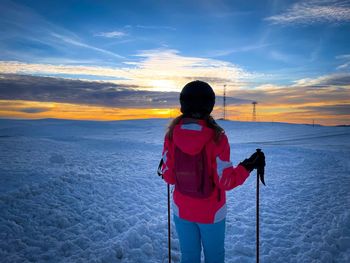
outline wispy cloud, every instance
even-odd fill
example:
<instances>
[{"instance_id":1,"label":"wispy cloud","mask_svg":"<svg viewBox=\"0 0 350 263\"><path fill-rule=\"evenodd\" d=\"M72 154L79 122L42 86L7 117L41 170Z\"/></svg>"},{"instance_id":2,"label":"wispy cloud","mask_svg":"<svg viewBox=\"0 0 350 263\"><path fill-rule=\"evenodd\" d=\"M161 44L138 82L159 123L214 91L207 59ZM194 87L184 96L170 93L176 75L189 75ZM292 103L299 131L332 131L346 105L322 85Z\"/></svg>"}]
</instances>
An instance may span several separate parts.
<instances>
[{"instance_id":1,"label":"wispy cloud","mask_svg":"<svg viewBox=\"0 0 350 263\"><path fill-rule=\"evenodd\" d=\"M15 61L0 61L0 73L11 74L13 73L24 74L51 75L58 74L62 74L71 75L73 79L75 75L88 75L105 77L128 76L128 72L125 70L118 69L107 67L102 67L74 65L60 65L44 64L30 63L26 63Z\"/></svg>"},{"instance_id":2,"label":"wispy cloud","mask_svg":"<svg viewBox=\"0 0 350 263\"><path fill-rule=\"evenodd\" d=\"M340 70L341 69L345 69L350 67L350 62L346 62L346 63L339 65L336 69Z\"/></svg>"},{"instance_id":3,"label":"wispy cloud","mask_svg":"<svg viewBox=\"0 0 350 263\"><path fill-rule=\"evenodd\" d=\"M350 54L344 54L342 55L336 56L336 59L340 60L341 62L342 60L342 64L337 67L336 69L338 70L342 70L350 68Z\"/></svg>"},{"instance_id":4,"label":"wispy cloud","mask_svg":"<svg viewBox=\"0 0 350 263\"><path fill-rule=\"evenodd\" d=\"M117 58L122 58L124 57L117 54L104 49L98 48L94 46L89 45L78 40L79 39L74 39L70 37L60 34L58 34L54 32L52 32L51 35L59 40L60 40L66 43L80 47L86 48L89 49L103 53Z\"/></svg>"},{"instance_id":5,"label":"wispy cloud","mask_svg":"<svg viewBox=\"0 0 350 263\"><path fill-rule=\"evenodd\" d=\"M109 38L119 38L123 37L127 35L125 32L119 31L111 31L109 32L103 32L95 33L94 36L104 37Z\"/></svg>"},{"instance_id":6,"label":"wispy cloud","mask_svg":"<svg viewBox=\"0 0 350 263\"><path fill-rule=\"evenodd\" d=\"M305 25L319 23L342 23L350 21L350 3L347 1L343 1L335 0L331 1L319 0L313 0L311 1L302 1L293 5L289 8L283 13L265 18L265 19L273 24L287 25L292 24L301 24Z\"/></svg>"},{"instance_id":7,"label":"wispy cloud","mask_svg":"<svg viewBox=\"0 0 350 263\"><path fill-rule=\"evenodd\" d=\"M111 51L103 49L87 43L76 34L68 30L49 21L40 15L34 10L30 8L11 1L5 1L0 3L0 29L3 33L0 38L5 46L9 48L19 42L27 43L28 49L27 53L35 53L32 47L38 46L36 51L40 53L40 57L46 49L52 53L53 51L70 54L75 51L78 52L81 48L96 52L117 58L123 58L122 56ZM79 48L76 50L73 48Z\"/></svg>"},{"instance_id":8,"label":"wispy cloud","mask_svg":"<svg viewBox=\"0 0 350 263\"><path fill-rule=\"evenodd\" d=\"M335 57L338 59L350 59L350 54L342 54L344 55L339 55Z\"/></svg>"},{"instance_id":9,"label":"wispy cloud","mask_svg":"<svg viewBox=\"0 0 350 263\"><path fill-rule=\"evenodd\" d=\"M157 25L143 25L137 24L139 25L126 25L125 28L136 28L146 30L166 30L175 31L176 29L176 28L171 26Z\"/></svg>"},{"instance_id":10,"label":"wispy cloud","mask_svg":"<svg viewBox=\"0 0 350 263\"><path fill-rule=\"evenodd\" d=\"M289 63L295 61L296 61L294 57L288 53L283 52L275 50L271 50L269 53L270 57L271 58L277 61L279 61L285 63Z\"/></svg>"},{"instance_id":11,"label":"wispy cloud","mask_svg":"<svg viewBox=\"0 0 350 263\"><path fill-rule=\"evenodd\" d=\"M210 56L208 57L217 57L226 56L235 53L243 52L247 52L256 50L263 49L267 47L271 46L271 44L263 43L265 44L257 44L247 45L242 47L229 49L217 50L210 51L208 55Z\"/></svg>"}]
</instances>

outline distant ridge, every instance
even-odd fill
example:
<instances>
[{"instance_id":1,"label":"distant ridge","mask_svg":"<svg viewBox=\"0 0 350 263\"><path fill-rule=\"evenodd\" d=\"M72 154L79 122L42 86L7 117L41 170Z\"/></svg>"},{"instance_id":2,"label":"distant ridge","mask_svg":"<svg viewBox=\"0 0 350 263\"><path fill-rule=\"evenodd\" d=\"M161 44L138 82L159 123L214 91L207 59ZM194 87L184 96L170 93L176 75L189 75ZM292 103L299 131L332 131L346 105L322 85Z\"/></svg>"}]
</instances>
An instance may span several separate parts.
<instances>
[{"instance_id":1,"label":"distant ridge","mask_svg":"<svg viewBox=\"0 0 350 263\"><path fill-rule=\"evenodd\" d=\"M36 119L18 118L1 118L0 116L0 121L15 121L36 122L107 122L129 121L150 120L171 120L174 118L154 118L134 119L112 120L92 120L76 119L72 119L50 118L40 118ZM252 123L259 124L275 124L296 125L302 125L320 127L350 127L350 124L336 125L324 125L320 124L300 123L279 122L277 121L259 121L255 122L247 121L231 120L227 119L223 120L222 118L216 118L215 121L226 122L249 123L254 124Z\"/></svg>"}]
</instances>

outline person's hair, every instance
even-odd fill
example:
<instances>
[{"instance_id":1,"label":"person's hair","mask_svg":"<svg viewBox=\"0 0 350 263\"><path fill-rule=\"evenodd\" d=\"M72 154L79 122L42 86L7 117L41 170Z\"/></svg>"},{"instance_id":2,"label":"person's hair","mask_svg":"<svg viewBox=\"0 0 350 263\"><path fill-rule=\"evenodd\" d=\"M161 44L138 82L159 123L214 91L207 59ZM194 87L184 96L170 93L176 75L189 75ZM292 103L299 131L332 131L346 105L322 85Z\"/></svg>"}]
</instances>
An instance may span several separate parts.
<instances>
[{"instance_id":1,"label":"person's hair","mask_svg":"<svg viewBox=\"0 0 350 263\"><path fill-rule=\"evenodd\" d=\"M214 130L215 135L214 136L214 140L217 144L220 141L221 137L221 136L224 132L224 129L220 126L219 126L211 115L208 115L204 117L203 120L205 120L208 127ZM167 130L166 135L171 141L173 137L173 131L176 125L185 117L184 114L182 114L172 120L169 125Z\"/></svg>"}]
</instances>

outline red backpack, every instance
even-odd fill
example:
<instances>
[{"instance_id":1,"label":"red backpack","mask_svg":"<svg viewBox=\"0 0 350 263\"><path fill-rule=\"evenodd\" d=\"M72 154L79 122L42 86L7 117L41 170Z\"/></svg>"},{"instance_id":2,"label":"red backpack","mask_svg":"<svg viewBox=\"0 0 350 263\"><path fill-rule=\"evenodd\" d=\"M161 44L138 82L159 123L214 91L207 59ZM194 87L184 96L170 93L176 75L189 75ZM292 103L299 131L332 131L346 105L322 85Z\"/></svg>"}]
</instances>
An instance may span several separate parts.
<instances>
[{"instance_id":1,"label":"red backpack","mask_svg":"<svg viewBox=\"0 0 350 263\"><path fill-rule=\"evenodd\" d=\"M179 148L175 144L174 151L174 170L176 182L175 185L176 189L183 194L193 197L198 198L207 198L211 195L214 190L215 186L212 173L208 166L208 158L206 152L206 145L198 154L192 155L185 153Z\"/></svg>"}]
</instances>

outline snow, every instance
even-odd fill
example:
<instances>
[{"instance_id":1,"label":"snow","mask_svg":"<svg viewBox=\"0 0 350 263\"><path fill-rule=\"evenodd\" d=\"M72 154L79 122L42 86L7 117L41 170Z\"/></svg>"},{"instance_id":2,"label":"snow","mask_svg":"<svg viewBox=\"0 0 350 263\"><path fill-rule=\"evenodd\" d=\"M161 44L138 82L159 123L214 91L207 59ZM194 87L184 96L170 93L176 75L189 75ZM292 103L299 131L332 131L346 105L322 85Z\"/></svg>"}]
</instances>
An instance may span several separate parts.
<instances>
[{"instance_id":1,"label":"snow","mask_svg":"<svg viewBox=\"0 0 350 263\"><path fill-rule=\"evenodd\" d=\"M0 124L0 257L3 262L167 262L167 213L166 184L155 174L161 154L164 133L169 120L159 119L106 122L59 120L52 119L38 120L3 120ZM266 177L266 187L261 185L260 195L261 262L350 262L350 127L328 127L279 123L253 123L218 121L225 129L231 144L231 157L234 164L249 156L258 146L263 149L267 158ZM226 262L255 262L255 173L252 173L244 185L228 192L228 211L226 233ZM180 262L180 252L175 230L172 224L172 262Z\"/></svg>"}]
</instances>

